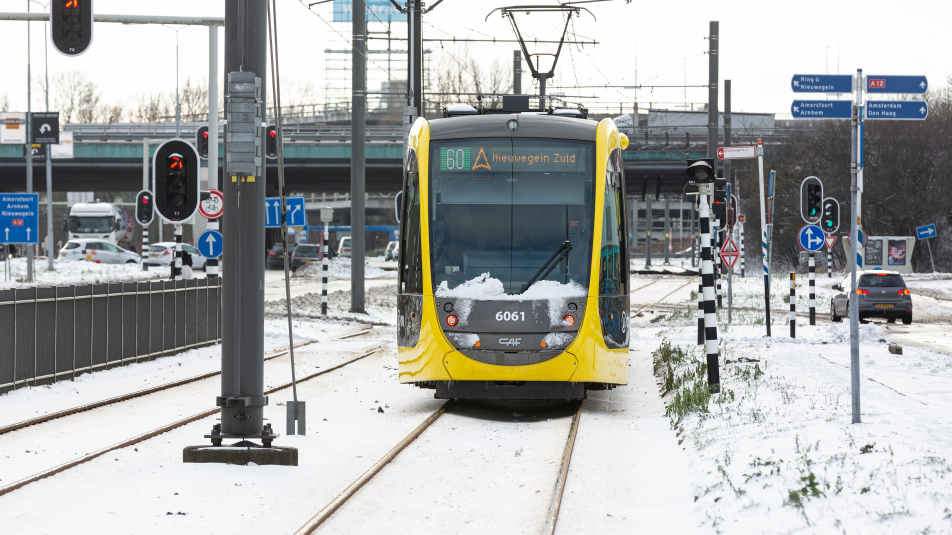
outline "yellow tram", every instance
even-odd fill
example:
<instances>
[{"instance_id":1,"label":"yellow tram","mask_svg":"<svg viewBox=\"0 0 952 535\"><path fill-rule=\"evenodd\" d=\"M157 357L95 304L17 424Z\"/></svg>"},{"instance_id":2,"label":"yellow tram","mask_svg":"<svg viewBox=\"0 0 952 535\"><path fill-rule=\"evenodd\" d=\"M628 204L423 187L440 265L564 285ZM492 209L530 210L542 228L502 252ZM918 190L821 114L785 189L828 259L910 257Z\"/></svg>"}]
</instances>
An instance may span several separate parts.
<instances>
[{"instance_id":1,"label":"yellow tram","mask_svg":"<svg viewBox=\"0 0 952 535\"><path fill-rule=\"evenodd\" d=\"M629 264L622 153L629 142L610 119L590 121L578 110L497 114L462 106L462 112L434 120L417 119L410 134L400 203L400 247L398 293L399 382L435 389L437 398L534 399L583 399L588 389L604 389L628 383Z\"/></svg>"}]
</instances>

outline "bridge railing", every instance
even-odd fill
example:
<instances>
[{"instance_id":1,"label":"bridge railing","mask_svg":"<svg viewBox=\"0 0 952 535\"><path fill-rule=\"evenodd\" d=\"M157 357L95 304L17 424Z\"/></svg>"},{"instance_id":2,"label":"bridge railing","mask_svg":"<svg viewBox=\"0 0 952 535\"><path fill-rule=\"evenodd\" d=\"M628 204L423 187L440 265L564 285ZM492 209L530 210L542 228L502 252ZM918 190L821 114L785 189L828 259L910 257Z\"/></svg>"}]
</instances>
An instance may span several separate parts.
<instances>
[{"instance_id":1,"label":"bridge railing","mask_svg":"<svg viewBox=\"0 0 952 535\"><path fill-rule=\"evenodd\" d=\"M221 338L221 278L181 281L149 281L9 289L0 291L0 393L23 387L71 379L81 374L175 354L185 350L218 343Z\"/></svg>"}]
</instances>

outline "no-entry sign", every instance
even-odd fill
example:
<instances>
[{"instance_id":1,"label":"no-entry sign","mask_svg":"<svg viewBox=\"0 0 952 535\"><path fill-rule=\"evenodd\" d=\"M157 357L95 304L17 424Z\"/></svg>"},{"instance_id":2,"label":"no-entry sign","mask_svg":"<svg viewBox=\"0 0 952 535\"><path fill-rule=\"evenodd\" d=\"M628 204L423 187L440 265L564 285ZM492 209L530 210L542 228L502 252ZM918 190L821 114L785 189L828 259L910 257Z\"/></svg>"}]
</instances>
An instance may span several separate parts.
<instances>
[{"instance_id":1,"label":"no-entry sign","mask_svg":"<svg viewBox=\"0 0 952 535\"><path fill-rule=\"evenodd\" d=\"M741 147L721 147L717 149L717 155L719 159L729 159L752 158L756 158L756 146L743 146Z\"/></svg>"}]
</instances>

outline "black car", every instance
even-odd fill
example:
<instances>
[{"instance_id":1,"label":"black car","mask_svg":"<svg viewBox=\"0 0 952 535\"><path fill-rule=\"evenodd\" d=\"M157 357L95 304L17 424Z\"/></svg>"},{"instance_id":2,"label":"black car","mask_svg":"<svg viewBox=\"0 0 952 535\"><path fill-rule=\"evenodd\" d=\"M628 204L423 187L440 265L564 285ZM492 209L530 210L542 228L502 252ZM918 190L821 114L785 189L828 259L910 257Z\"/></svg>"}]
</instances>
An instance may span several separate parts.
<instances>
[{"instance_id":1,"label":"black car","mask_svg":"<svg viewBox=\"0 0 952 535\"><path fill-rule=\"evenodd\" d=\"M294 270L307 264L314 262L319 263L322 259L319 245L301 244L296 247L291 254L291 261L290 266L292 270Z\"/></svg>"},{"instance_id":2,"label":"black car","mask_svg":"<svg viewBox=\"0 0 952 535\"><path fill-rule=\"evenodd\" d=\"M266 269L284 269L284 248L282 243L275 243L268 252L266 258ZM289 252L293 253L295 249L296 245L292 244L289 244Z\"/></svg>"}]
</instances>

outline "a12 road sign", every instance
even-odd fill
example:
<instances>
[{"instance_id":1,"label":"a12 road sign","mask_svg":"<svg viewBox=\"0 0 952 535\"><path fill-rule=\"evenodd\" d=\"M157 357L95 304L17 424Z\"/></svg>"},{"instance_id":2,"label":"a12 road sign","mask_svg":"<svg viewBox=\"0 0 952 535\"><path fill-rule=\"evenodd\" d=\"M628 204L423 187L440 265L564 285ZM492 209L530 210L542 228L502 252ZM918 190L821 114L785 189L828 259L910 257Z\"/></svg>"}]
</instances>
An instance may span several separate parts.
<instances>
[{"instance_id":1,"label":"a12 road sign","mask_svg":"<svg viewBox=\"0 0 952 535\"><path fill-rule=\"evenodd\" d=\"M795 74L792 79L791 84L793 92L834 93L849 93L853 91L852 87L853 75L805 75Z\"/></svg>"},{"instance_id":2,"label":"a12 road sign","mask_svg":"<svg viewBox=\"0 0 952 535\"><path fill-rule=\"evenodd\" d=\"M925 226L917 227L916 230L917 234L917 238L920 240L935 238L937 235L935 224L931 224Z\"/></svg>"},{"instance_id":3,"label":"a12 road sign","mask_svg":"<svg viewBox=\"0 0 952 535\"><path fill-rule=\"evenodd\" d=\"M928 88L928 82L926 76L884 75L866 75L866 93L873 93L914 94L925 94Z\"/></svg>"},{"instance_id":4,"label":"a12 road sign","mask_svg":"<svg viewBox=\"0 0 952 535\"><path fill-rule=\"evenodd\" d=\"M803 250L810 252L820 251L825 241L825 237L823 232L818 225L806 225L801 228L798 234L798 243Z\"/></svg>"},{"instance_id":5,"label":"a12 road sign","mask_svg":"<svg viewBox=\"0 0 952 535\"><path fill-rule=\"evenodd\" d=\"M38 193L5 193L0 195L0 242L18 244L38 244Z\"/></svg>"},{"instance_id":6,"label":"a12 road sign","mask_svg":"<svg viewBox=\"0 0 952 535\"><path fill-rule=\"evenodd\" d=\"M295 227L305 226L307 222L305 210L305 197L287 197L287 225ZM265 228L281 228L281 199L278 197L271 197L265 199L266 211L266 217Z\"/></svg>"}]
</instances>

